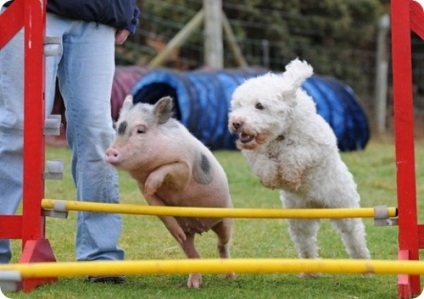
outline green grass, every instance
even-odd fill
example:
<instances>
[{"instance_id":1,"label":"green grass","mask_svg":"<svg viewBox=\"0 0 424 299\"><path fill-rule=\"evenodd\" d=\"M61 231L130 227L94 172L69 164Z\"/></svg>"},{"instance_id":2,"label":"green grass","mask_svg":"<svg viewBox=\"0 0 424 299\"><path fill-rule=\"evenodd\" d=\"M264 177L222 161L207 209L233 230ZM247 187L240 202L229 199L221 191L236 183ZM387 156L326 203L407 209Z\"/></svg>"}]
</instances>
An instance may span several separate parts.
<instances>
[{"instance_id":1,"label":"green grass","mask_svg":"<svg viewBox=\"0 0 424 299\"><path fill-rule=\"evenodd\" d=\"M187 275L146 275L128 276L125 284L120 285L90 284L84 281L84 277L60 278L58 282L41 286L27 294L20 292L6 294L11 298L189 298L330 298L385 298L397 298L397 277L393 275L375 275L366 279L362 275L339 274L324 274L320 278L307 280L299 278L297 274L238 274L235 280L227 281L219 274L204 274L202 288L194 290L185 288ZM379 205L396 206L396 185L393 141L372 141L364 151L341 154L355 177L362 200L362 207L373 207ZM296 258L296 253L288 234L285 220L253 219L236 219L232 244L232 258ZM175 241L156 217L123 215L123 231L120 244L126 251L126 260L167 259L181 259L185 258ZM240 208L281 208L278 191L265 189L252 174L243 156L237 151L217 151L215 154L226 170L235 207ZM68 219L47 218L47 235L58 261L74 261L74 244L76 221L75 213L70 212ZM398 250L397 241L397 227L375 227L372 219L365 219L369 248L374 259L396 259ZM69 150L48 148L47 159L65 158L64 180L60 181L47 181L46 186L46 198L65 199L71 200L75 198L75 191L70 174ZM341 259L348 258L340 239L331 227L328 221L323 220L319 235L321 257ZM125 172L120 174L121 203L146 205L135 183ZM197 237L196 244L204 258L215 258L215 235L211 232ZM424 190L423 178L424 174L424 143L418 141L416 149L418 198L422 197ZM20 241L14 241L15 261L19 258ZM419 211L424 208L424 203L419 202Z\"/></svg>"}]
</instances>

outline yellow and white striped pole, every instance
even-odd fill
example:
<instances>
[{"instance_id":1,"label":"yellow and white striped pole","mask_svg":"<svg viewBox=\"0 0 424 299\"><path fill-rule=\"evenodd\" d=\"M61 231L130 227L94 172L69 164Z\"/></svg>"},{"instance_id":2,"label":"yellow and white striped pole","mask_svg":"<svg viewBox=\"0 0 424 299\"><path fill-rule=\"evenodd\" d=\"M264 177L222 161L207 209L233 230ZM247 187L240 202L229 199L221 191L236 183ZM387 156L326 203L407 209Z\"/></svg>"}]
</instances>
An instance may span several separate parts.
<instances>
[{"instance_id":1,"label":"yellow and white striped pole","mask_svg":"<svg viewBox=\"0 0 424 299\"><path fill-rule=\"evenodd\" d=\"M154 260L132 261L104 261L52 262L0 265L0 277L8 273L20 273L22 278L68 277L90 275L126 275L149 274L178 274L195 272L204 273L226 273L230 272L243 273L333 273L356 274L401 274L424 275L424 262L420 261L378 260L327 259L269 259L212 259Z\"/></svg>"},{"instance_id":2,"label":"yellow and white striped pole","mask_svg":"<svg viewBox=\"0 0 424 299\"><path fill-rule=\"evenodd\" d=\"M43 199L41 204L44 209L62 212L69 211L80 211L110 213L115 213L141 215L164 216L194 217L243 218L279 218L283 219L294 218L312 219L317 218L330 218L334 219L341 218L375 218L376 214L376 208L355 208L321 209L253 209L221 208L180 207L156 206L121 204L102 203L74 201ZM397 217L397 208L393 207L387 207L386 213L388 217Z\"/></svg>"}]
</instances>

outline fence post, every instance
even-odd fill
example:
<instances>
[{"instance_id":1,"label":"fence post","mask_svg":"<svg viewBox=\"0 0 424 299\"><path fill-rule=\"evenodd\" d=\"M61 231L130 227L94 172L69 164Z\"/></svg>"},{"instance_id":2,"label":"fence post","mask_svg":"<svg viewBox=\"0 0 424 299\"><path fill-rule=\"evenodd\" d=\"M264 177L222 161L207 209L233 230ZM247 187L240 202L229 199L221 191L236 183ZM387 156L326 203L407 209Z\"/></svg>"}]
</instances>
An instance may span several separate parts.
<instances>
[{"instance_id":1,"label":"fence post","mask_svg":"<svg viewBox=\"0 0 424 299\"><path fill-rule=\"evenodd\" d=\"M205 13L204 27L205 37L204 45L205 57L205 65L213 69L218 70L223 68L223 28L222 5L222 0L203 0L203 4Z\"/></svg>"},{"instance_id":2,"label":"fence post","mask_svg":"<svg viewBox=\"0 0 424 299\"><path fill-rule=\"evenodd\" d=\"M387 100L388 70L389 64L387 39L390 26L390 17L386 14L381 17L378 23L377 51L376 60L376 67L375 90L375 113L377 125L377 129L378 133L385 133L386 129L386 118Z\"/></svg>"}]
</instances>

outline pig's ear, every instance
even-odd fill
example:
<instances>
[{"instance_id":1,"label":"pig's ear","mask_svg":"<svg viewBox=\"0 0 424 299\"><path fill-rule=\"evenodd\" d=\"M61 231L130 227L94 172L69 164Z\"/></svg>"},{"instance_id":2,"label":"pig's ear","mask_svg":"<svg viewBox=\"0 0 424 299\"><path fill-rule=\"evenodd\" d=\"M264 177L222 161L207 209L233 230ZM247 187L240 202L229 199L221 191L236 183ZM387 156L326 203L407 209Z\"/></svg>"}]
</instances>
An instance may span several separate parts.
<instances>
[{"instance_id":1,"label":"pig's ear","mask_svg":"<svg viewBox=\"0 0 424 299\"><path fill-rule=\"evenodd\" d=\"M172 114L173 106L173 102L171 97L167 96L162 98L155 104L153 112L156 117L158 124L162 124L166 122L171 118Z\"/></svg>"},{"instance_id":2,"label":"pig's ear","mask_svg":"<svg viewBox=\"0 0 424 299\"><path fill-rule=\"evenodd\" d=\"M121 116L124 112L125 113L133 107L133 96L130 94L125 97L121 110L120 111Z\"/></svg>"}]
</instances>

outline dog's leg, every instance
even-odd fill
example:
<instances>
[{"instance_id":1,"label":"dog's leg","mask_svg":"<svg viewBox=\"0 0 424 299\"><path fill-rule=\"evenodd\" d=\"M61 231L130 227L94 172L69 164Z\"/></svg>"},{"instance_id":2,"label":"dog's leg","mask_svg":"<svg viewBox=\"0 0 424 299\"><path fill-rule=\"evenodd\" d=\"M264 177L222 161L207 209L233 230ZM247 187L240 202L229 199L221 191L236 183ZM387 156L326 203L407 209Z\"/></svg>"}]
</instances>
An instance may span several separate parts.
<instances>
[{"instance_id":1,"label":"dog's leg","mask_svg":"<svg viewBox=\"0 0 424 299\"><path fill-rule=\"evenodd\" d=\"M369 251L367 247L365 236L365 230L364 225L361 219L354 218L352 219L342 219L332 220L333 227L339 232L342 238L345 247L347 252L351 258L356 259L370 259L370 255Z\"/></svg>"},{"instance_id":2,"label":"dog's leg","mask_svg":"<svg viewBox=\"0 0 424 299\"><path fill-rule=\"evenodd\" d=\"M310 258L314 259L319 257L319 249L317 241L317 235L319 227L320 219L288 219L289 230L290 236L294 244L300 258ZM284 208L289 209L297 209L308 208L306 199L296 194L280 190L280 199L282 202ZM316 277L320 275L312 273L310 274L303 274L302 277Z\"/></svg>"},{"instance_id":3,"label":"dog's leg","mask_svg":"<svg viewBox=\"0 0 424 299\"><path fill-rule=\"evenodd\" d=\"M317 243L317 235L319 227L319 219L288 219L290 237L295 244L298 254L300 258L316 258L319 256L318 251L319 249ZM308 208L306 199L296 194L280 190L280 199L283 205L283 208L290 209L299 209Z\"/></svg>"},{"instance_id":4,"label":"dog's leg","mask_svg":"<svg viewBox=\"0 0 424 299\"><path fill-rule=\"evenodd\" d=\"M300 258L318 258L319 255L318 250L319 250L317 242L317 234L319 226L319 220L317 219L306 220L302 219L289 219L288 222L289 226L289 230L290 236L295 245L297 251Z\"/></svg>"},{"instance_id":5,"label":"dog's leg","mask_svg":"<svg viewBox=\"0 0 424 299\"><path fill-rule=\"evenodd\" d=\"M319 248L317 242L317 235L319 227L319 219L303 220L305 219L289 219L288 222L289 226L289 230L290 236L295 245L297 251L300 258L306 258L315 259L319 257ZM307 278L315 278L319 276L319 273L303 273L300 277Z\"/></svg>"}]
</instances>

